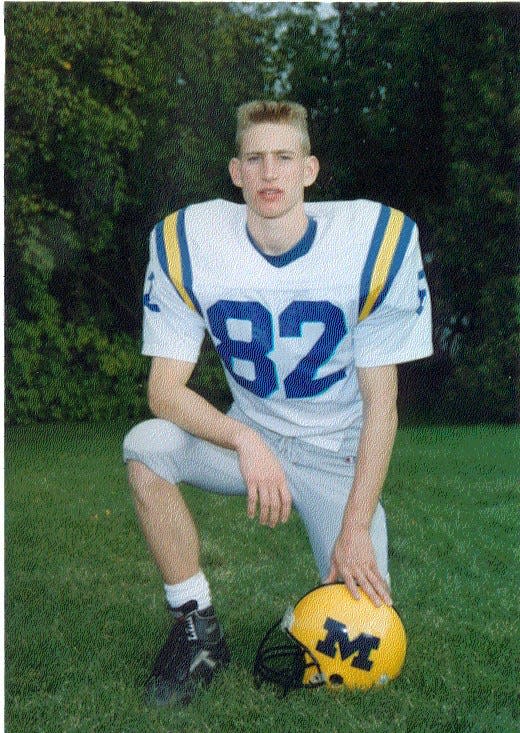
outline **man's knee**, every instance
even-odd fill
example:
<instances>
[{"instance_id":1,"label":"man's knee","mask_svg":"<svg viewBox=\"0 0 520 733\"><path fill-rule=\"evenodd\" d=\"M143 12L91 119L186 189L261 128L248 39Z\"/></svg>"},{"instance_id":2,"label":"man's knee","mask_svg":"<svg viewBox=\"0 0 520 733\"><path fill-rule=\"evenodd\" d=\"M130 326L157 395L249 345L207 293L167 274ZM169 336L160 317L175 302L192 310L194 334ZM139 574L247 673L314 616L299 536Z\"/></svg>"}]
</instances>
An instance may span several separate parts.
<instances>
[{"instance_id":1,"label":"man's knee","mask_svg":"<svg viewBox=\"0 0 520 733\"><path fill-rule=\"evenodd\" d=\"M185 441L186 434L176 425L168 421L156 418L147 420L136 425L129 431L125 437L123 445L123 452L125 461L132 460L140 460L143 456L167 453L180 449Z\"/></svg>"},{"instance_id":2,"label":"man's knee","mask_svg":"<svg viewBox=\"0 0 520 733\"><path fill-rule=\"evenodd\" d=\"M123 458L127 464L129 481L134 491L145 492L162 481L165 484L174 485L182 480L182 461L186 446L186 434L175 425L167 421L159 419L151 419L137 425L129 431L124 440L123 447Z\"/></svg>"}]
</instances>

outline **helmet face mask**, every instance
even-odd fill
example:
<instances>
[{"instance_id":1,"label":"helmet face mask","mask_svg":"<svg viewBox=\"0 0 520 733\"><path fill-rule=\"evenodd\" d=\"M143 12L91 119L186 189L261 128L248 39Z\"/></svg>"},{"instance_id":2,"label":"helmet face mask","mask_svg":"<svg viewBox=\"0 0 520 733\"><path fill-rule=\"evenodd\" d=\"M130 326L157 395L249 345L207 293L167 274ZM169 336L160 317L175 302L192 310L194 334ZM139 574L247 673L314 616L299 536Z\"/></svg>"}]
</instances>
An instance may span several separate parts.
<instances>
[{"instance_id":1,"label":"helmet face mask","mask_svg":"<svg viewBox=\"0 0 520 733\"><path fill-rule=\"evenodd\" d=\"M308 686L314 687L323 685L323 677L318 663L298 641L290 633L283 625L285 617L276 622L267 632L259 645L254 664L254 675L258 682L265 682L275 684L282 688L284 694L292 690ZM293 610L288 608L288 612Z\"/></svg>"},{"instance_id":2,"label":"helmet face mask","mask_svg":"<svg viewBox=\"0 0 520 733\"><path fill-rule=\"evenodd\" d=\"M398 676L402 668L406 652L406 635L400 618L394 608L386 606L377 607L361 592L361 600L355 601L343 583L333 583L317 587L304 596L266 633L260 645L255 660L254 673L257 680L274 683L282 687L284 692L301 687L315 687L325 685L333 690L343 687L365 690L385 683Z\"/></svg>"}]
</instances>

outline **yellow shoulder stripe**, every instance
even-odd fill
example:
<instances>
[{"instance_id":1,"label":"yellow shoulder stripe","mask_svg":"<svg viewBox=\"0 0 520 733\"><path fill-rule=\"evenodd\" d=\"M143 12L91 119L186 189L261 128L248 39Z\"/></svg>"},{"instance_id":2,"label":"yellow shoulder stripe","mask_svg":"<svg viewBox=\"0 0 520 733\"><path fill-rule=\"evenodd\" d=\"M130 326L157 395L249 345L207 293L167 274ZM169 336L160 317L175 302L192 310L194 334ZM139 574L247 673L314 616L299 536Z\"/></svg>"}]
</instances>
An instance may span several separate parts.
<instances>
[{"instance_id":1,"label":"yellow shoulder stripe","mask_svg":"<svg viewBox=\"0 0 520 733\"><path fill-rule=\"evenodd\" d=\"M415 223L400 211L386 206L382 206L378 220L375 226L373 235L361 277L358 321L362 321L374 311L383 301L399 270L410 242Z\"/></svg>"},{"instance_id":2,"label":"yellow shoulder stripe","mask_svg":"<svg viewBox=\"0 0 520 733\"><path fill-rule=\"evenodd\" d=\"M178 217L185 212L181 210L166 217L163 222L162 230L165 257L168 275L179 295L188 307L194 311L198 310L195 304L196 300L191 290L191 268L185 235L183 231L184 217Z\"/></svg>"}]
</instances>

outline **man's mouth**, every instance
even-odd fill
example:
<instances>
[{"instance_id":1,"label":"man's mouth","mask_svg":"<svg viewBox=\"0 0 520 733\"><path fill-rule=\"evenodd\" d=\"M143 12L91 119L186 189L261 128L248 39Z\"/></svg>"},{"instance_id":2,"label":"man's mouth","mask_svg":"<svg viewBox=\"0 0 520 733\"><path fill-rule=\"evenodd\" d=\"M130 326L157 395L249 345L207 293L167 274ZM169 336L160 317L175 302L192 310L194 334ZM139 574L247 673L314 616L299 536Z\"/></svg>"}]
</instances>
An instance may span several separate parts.
<instances>
[{"instance_id":1,"label":"man's mouth","mask_svg":"<svg viewBox=\"0 0 520 733\"><path fill-rule=\"evenodd\" d=\"M264 188L259 191L259 195L262 200L268 202L272 202L278 200L283 194L283 190L278 188Z\"/></svg>"}]
</instances>

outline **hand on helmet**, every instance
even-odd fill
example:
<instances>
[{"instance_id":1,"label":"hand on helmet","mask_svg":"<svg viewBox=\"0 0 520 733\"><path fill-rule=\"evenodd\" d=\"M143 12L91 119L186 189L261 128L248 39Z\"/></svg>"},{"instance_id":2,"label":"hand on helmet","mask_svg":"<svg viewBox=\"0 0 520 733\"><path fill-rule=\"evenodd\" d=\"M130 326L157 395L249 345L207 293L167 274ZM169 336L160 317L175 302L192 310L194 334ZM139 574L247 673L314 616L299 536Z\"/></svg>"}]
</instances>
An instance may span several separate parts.
<instances>
[{"instance_id":1,"label":"hand on helmet","mask_svg":"<svg viewBox=\"0 0 520 733\"><path fill-rule=\"evenodd\" d=\"M247 513L253 519L259 506L259 522L272 528L281 523L285 523L290 515L292 498L288 488L284 471L281 464L260 436L256 435L243 443L238 449L238 453L240 469L246 485L248 494Z\"/></svg>"},{"instance_id":2,"label":"hand on helmet","mask_svg":"<svg viewBox=\"0 0 520 733\"><path fill-rule=\"evenodd\" d=\"M355 599L359 599L359 589L360 587L377 607L383 604L392 605L392 601L388 585L379 572L377 565L369 531L361 527L350 527L343 530L337 540L332 555L330 572L325 582L330 583L342 579Z\"/></svg>"}]
</instances>

